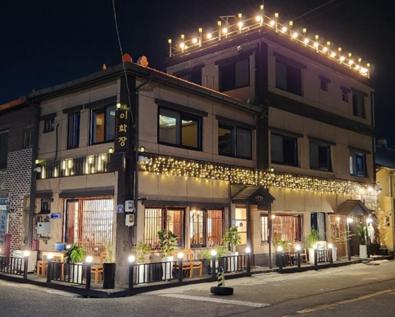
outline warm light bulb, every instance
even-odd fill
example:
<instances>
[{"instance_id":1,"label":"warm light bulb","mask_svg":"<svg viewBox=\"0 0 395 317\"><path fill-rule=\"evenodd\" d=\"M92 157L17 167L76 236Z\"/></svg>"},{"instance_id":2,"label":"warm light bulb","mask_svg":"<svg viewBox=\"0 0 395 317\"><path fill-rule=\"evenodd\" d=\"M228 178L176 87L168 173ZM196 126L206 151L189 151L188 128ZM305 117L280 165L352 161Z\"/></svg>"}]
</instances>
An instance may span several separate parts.
<instances>
[{"instance_id":1,"label":"warm light bulb","mask_svg":"<svg viewBox=\"0 0 395 317\"><path fill-rule=\"evenodd\" d=\"M283 33L286 33L288 29L286 26L284 26L281 28L281 32Z\"/></svg>"},{"instance_id":2,"label":"warm light bulb","mask_svg":"<svg viewBox=\"0 0 395 317\"><path fill-rule=\"evenodd\" d=\"M238 24L239 29L242 29L244 25L243 21L239 21Z\"/></svg>"},{"instance_id":3,"label":"warm light bulb","mask_svg":"<svg viewBox=\"0 0 395 317\"><path fill-rule=\"evenodd\" d=\"M270 20L269 25L272 27L274 27L276 23L274 20Z\"/></svg>"},{"instance_id":4,"label":"warm light bulb","mask_svg":"<svg viewBox=\"0 0 395 317\"><path fill-rule=\"evenodd\" d=\"M305 38L304 40L304 44L307 45L309 42L310 41L309 38Z\"/></svg>"},{"instance_id":5,"label":"warm light bulb","mask_svg":"<svg viewBox=\"0 0 395 317\"><path fill-rule=\"evenodd\" d=\"M292 34L292 38L295 39L297 39L299 35L298 32L293 32Z\"/></svg>"},{"instance_id":6,"label":"warm light bulb","mask_svg":"<svg viewBox=\"0 0 395 317\"><path fill-rule=\"evenodd\" d=\"M198 40L195 36L193 39L192 37L192 42L193 44L197 44L198 42Z\"/></svg>"},{"instance_id":7,"label":"warm light bulb","mask_svg":"<svg viewBox=\"0 0 395 317\"><path fill-rule=\"evenodd\" d=\"M213 36L212 33L207 33L206 36L207 39L210 40L211 40Z\"/></svg>"},{"instance_id":8,"label":"warm light bulb","mask_svg":"<svg viewBox=\"0 0 395 317\"><path fill-rule=\"evenodd\" d=\"M227 34L228 32L228 28L224 27L222 30L223 35L224 34Z\"/></svg>"},{"instance_id":9,"label":"warm light bulb","mask_svg":"<svg viewBox=\"0 0 395 317\"><path fill-rule=\"evenodd\" d=\"M257 15L255 19L257 23L260 23L262 20L262 16L258 15Z\"/></svg>"}]
</instances>

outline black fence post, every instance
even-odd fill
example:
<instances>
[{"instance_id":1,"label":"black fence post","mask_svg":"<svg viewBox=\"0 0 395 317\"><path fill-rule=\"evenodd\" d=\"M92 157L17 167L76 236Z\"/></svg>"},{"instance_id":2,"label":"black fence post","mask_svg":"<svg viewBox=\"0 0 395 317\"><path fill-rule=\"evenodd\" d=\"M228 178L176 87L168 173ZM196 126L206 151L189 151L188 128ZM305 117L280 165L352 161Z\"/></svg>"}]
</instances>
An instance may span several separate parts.
<instances>
[{"instance_id":1,"label":"black fence post","mask_svg":"<svg viewBox=\"0 0 395 317\"><path fill-rule=\"evenodd\" d=\"M212 278L215 282L216 278L216 256L212 256L212 261L211 270Z\"/></svg>"},{"instance_id":2,"label":"black fence post","mask_svg":"<svg viewBox=\"0 0 395 317\"><path fill-rule=\"evenodd\" d=\"M135 264L131 263L129 265L129 281L128 285L129 289L133 289L134 281L134 265Z\"/></svg>"},{"instance_id":3,"label":"black fence post","mask_svg":"<svg viewBox=\"0 0 395 317\"><path fill-rule=\"evenodd\" d=\"M23 278L26 279L27 279L28 273L28 259L29 259L28 257L24 257L24 265Z\"/></svg>"},{"instance_id":4,"label":"black fence post","mask_svg":"<svg viewBox=\"0 0 395 317\"><path fill-rule=\"evenodd\" d=\"M178 260L178 279L179 283L182 283L183 279L183 259L181 258L179 259Z\"/></svg>"},{"instance_id":5,"label":"black fence post","mask_svg":"<svg viewBox=\"0 0 395 317\"><path fill-rule=\"evenodd\" d=\"M50 284L51 282L52 269L52 265L50 264L53 264L49 261L48 260L47 276L47 284Z\"/></svg>"},{"instance_id":6,"label":"black fence post","mask_svg":"<svg viewBox=\"0 0 395 317\"><path fill-rule=\"evenodd\" d=\"M314 265L316 270L318 270L318 250L316 249L314 249Z\"/></svg>"},{"instance_id":7,"label":"black fence post","mask_svg":"<svg viewBox=\"0 0 395 317\"><path fill-rule=\"evenodd\" d=\"M329 251L329 256L330 264L333 264L333 249L331 248L327 251Z\"/></svg>"},{"instance_id":8,"label":"black fence post","mask_svg":"<svg viewBox=\"0 0 395 317\"><path fill-rule=\"evenodd\" d=\"M301 266L301 253L299 249L297 252L297 267L300 268Z\"/></svg>"},{"instance_id":9,"label":"black fence post","mask_svg":"<svg viewBox=\"0 0 395 317\"><path fill-rule=\"evenodd\" d=\"M86 285L86 289L90 289L91 287L91 264L86 264L85 267L85 275Z\"/></svg>"},{"instance_id":10,"label":"black fence post","mask_svg":"<svg viewBox=\"0 0 395 317\"><path fill-rule=\"evenodd\" d=\"M281 253L277 253L277 264L279 268L280 273L281 272L283 268L283 254Z\"/></svg>"},{"instance_id":11,"label":"black fence post","mask_svg":"<svg viewBox=\"0 0 395 317\"><path fill-rule=\"evenodd\" d=\"M249 274L250 276L251 272L251 255L249 252L247 255L247 274Z\"/></svg>"}]
</instances>

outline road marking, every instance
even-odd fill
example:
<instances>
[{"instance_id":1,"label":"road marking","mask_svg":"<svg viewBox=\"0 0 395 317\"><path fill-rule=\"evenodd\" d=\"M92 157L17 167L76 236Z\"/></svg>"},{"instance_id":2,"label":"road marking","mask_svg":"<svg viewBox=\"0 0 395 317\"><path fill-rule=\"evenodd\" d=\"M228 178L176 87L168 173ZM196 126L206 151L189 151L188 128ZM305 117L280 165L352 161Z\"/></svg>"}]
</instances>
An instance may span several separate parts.
<instances>
[{"instance_id":1,"label":"road marking","mask_svg":"<svg viewBox=\"0 0 395 317\"><path fill-rule=\"evenodd\" d=\"M158 296L167 297L181 299L185 299L190 300L208 302L219 303L232 305L245 306L257 308L261 308L270 306L270 304L264 303L259 303L246 301L236 300L230 300L211 297L197 296L188 295L182 294L161 294Z\"/></svg>"},{"instance_id":2,"label":"road marking","mask_svg":"<svg viewBox=\"0 0 395 317\"><path fill-rule=\"evenodd\" d=\"M329 309L334 308L338 306L351 303L360 301L374 297L385 294L391 293L395 291L395 289L388 289L386 290L380 291L373 293L365 295L350 299L340 301L329 304L320 305L315 307L303 309L296 312L298 314L306 314L322 310L326 310Z\"/></svg>"}]
</instances>

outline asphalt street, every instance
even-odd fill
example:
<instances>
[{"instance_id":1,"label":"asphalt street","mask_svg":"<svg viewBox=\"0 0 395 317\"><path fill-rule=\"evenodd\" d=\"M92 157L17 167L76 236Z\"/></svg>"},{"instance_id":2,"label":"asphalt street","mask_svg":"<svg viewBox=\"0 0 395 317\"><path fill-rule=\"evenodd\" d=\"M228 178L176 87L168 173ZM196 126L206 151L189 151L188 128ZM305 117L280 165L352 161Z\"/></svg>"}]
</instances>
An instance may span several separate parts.
<instances>
[{"instance_id":1,"label":"asphalt street","mask_svg":"<svg viewBox=\"0 0 395 317\"><path fill-rule=\"evenodd\" d=\"M349 317L354 316L363 317L367 316L388 317L395 317L395 261L382 261L374 265L358 264L345 267L291 274L280 274L276 273L260 274L247 278L226 281L227 286L234 286L235 294L230 297L216 297L209 294L210 283L187 286L153 292L127 298L109 299L83 299L71 294L33 286L0 281L0 317L45 316L74 316L78 317L103 316L175 316L206 316L274 316Z\"/></svg>"}]
</instances>

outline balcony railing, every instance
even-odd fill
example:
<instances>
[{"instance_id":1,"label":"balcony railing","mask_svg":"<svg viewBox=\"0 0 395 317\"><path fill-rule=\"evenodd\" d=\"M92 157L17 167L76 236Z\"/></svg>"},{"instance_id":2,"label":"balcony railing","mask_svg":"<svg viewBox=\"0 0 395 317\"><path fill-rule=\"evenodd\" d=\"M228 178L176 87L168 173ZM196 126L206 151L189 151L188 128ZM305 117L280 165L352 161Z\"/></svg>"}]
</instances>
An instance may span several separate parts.
<instances>
[{"instance_id":1,"label":"balcony railing","mask_svg":"<svg viewBox=\"0 0 395 317\"><path fill-rule=\"evenodd\" d=\"M111 154L107 153L103 153L101 154L91 155L80 157L59 160L55 160L41 161L37 163L37 179L43 179L63 177L76 176L105 173L108 172L108 167L111 156Z\"/></svg>"}]
</instances>

